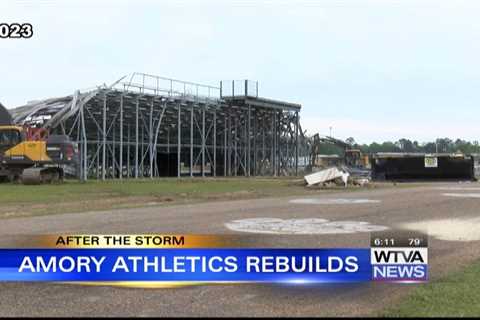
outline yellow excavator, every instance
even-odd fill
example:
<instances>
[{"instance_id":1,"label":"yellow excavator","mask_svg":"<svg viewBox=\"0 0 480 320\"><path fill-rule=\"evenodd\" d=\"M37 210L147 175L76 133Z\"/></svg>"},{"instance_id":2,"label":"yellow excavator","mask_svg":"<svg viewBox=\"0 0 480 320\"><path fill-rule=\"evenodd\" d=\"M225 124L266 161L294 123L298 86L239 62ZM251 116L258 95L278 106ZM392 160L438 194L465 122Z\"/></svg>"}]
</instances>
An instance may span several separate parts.
<instances>
[{"instance_id":1,"label":"yellow excavator","mask_svg":"<svg viewBox=\"0 0 480 320\"><path fill-rule=\"evenodd\" d=\"M14 125L11 115L4 106L0 103L0 181L17 181L26 184L35 184L61 182L65 176L64 166L73 166L77 164L78 147L65 135L50 135L48 131L42 128L36 128L28 126L22 126Z\"/></svg>"},{"instance_id":2,"label":"yellow excavator","mask_svg":"<svg viewBox=\"0 0 480 320\"><path fill-rule=\"evenodd\" d=\"M321 137L318 133L313 136L311 155L311 164L315 164L317 156L320 152L322 144L327 144L334 145L338 147L343 149L344 153L344 157L343 161L345 165L352 167L359 168L365 168L369 166L369 161L367 156L362 153L360 149L353 148L353 146L342 140L327 136Z\"/></svg>"}]
</instances>

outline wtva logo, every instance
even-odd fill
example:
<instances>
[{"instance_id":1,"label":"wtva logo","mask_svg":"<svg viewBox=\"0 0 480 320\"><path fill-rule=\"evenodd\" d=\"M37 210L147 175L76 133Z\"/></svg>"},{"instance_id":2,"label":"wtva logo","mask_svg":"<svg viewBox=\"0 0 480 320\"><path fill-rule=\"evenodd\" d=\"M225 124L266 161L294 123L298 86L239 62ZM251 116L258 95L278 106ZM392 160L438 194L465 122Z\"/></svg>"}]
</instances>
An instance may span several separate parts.
<instances>
[{"instance_id":1,"label":"wtva logo","mask_svg":"<svg viewBox=\"0 0 480 320\"><path fill-rule=\"evenodd\" d=\"M380 281L403 282L423 282L428 280L428 248L371 248L371 254L372 272L373 280Z\"/></svg>"}]
</instances>

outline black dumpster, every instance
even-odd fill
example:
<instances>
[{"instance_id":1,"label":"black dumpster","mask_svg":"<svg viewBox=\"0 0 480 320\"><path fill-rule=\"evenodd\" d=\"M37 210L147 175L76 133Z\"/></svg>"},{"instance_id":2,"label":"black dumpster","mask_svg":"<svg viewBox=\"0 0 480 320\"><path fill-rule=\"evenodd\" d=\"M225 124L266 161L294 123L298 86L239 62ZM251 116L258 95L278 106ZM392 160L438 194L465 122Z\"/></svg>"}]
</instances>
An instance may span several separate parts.
<instances>
[{"instance_id":1,"label":"black dumpster","mask_svg":"<svg viewBox=\"0 0 480 320\"><path fill-rule=\"evenodd\" d=\"M372 156L372 177L376 180L475 180L474 157L468 155L454 154L424 154L412 153L408 154L404 153L379 153Z\"/></svg>"}]
</instances>

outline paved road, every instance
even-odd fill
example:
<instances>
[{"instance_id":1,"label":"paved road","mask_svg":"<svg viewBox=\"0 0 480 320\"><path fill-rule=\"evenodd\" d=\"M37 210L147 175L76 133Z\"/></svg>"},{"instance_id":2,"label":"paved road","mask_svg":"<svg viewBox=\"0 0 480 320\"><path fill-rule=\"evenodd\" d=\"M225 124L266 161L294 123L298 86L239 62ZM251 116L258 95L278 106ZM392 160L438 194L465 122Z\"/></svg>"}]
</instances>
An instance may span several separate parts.
<instances>
[{"instance_id":1,"label":"paved road","mask_svg":"<svg viewBox=\"0 0 480 320\"><path fill-rule=\"evenodd\" d=\"M309 219L313 218L334 221L360 221L392 228L400 228L405 223L456 218L451 221L467 221L466 226L480 216L480 198L451 196L445 196L444 193L466 194L480 194L479 184L442 183L438 184L425 184L418 187L385 189L331 193L307 197L331 201L337 199L366 199L378 201L365 203L295 204L290 202L301 197L218 202L166 207L156 207L0 220L0 245L11 245L11 234L74 233L196 233L228 234L237 233L224 225L234 220L252 218ZM135 289L58 284L4 283L0 286L0 316L163 316L280 316L365 315L379 310L386 305L392 304L410 291L415 285L372 284L305 287L288 287L245 285L188 287L180 289ZM366 231L351 234L281 235L255 235L250 244L261 247L368 247L369 235ZM444 241L431 236L429 258L431 276L434 278L460 267L480 257L480 241ZM450 230L458 233L453 226Z\"/></svg>"}]
</instances>

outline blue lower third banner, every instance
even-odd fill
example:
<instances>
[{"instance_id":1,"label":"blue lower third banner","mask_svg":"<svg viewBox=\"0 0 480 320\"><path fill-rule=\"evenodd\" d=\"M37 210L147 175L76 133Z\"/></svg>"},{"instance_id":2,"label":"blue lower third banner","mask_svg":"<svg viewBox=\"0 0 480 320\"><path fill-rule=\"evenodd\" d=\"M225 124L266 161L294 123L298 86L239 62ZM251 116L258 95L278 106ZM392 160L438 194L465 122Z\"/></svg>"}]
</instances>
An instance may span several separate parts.
<instances>
[{"instance_id":1,"label":"blue lower third banner","mask_svg":"<svg viewBox=\"0 0 480 320\"><path fill-rule=\"evenodd\" d=\"M372 280L372 266L370 262L370 249L231 249L222 248L220 249L0 249L0 281L60 281L64 282L81 281L87 282L120 281L208 282L214 283L229 282L290 283L322 283L363 282Z\"/></svg>"}]
</instances>

